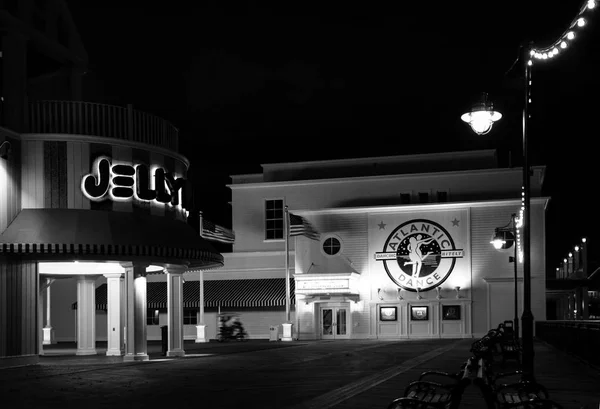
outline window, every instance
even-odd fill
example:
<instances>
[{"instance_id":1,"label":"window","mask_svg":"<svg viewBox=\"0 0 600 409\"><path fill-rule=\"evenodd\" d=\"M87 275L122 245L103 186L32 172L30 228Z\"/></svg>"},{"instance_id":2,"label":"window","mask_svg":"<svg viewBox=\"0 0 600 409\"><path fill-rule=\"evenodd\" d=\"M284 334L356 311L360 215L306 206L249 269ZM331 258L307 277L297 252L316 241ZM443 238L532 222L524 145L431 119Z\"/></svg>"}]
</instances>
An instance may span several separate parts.
<instances>
[{"instance_id":1,"label":"window","mask_svg":"<svg viewBox=\"0 0 600 409\"><path fill-rule=\"evenodd\" d=\"M428 316L428 306L411 306L411 321L426 321L429 319Z\"/></svg>"},{"instance_id":2,"label":"window","mask_svg":"<svg viewBox=\"0 0 600 409\"><path fill-rule=\"evenodd\" d=\"M461 318L461 309L460 305L443 305L442 308L442 319L445 320L460 320Z\"/></svg>"},{"instance_id":3,"label":"window","mask_svg":"<svg viewBox=\"0 0 600 409\"><path fill-rule=\"evenodd\" d=\"M265 200L265 240L276 240L284 238L284 229L283 200L279 199Z\"/></svg>"},{"instance_id":4,"label":"window","mask_svg":"<svg viewBox=\"0 0 600 409\"><path fill-rule=\"evenodd\" d=\"M183 324L186 325L197 325L197 310L193 309L184 309L183 318Z\"/></svg>"},{"instance_id":5,"label":"window","mask_svg":"<svg viewBox=\"0 0 600 409\"><path fill-rule=\"evenodd\" d=\"M410 204L411 202L411 194L409 193L401 193L400 196L400 200L401 204Z\"/></svg>"},{"instance_id":6,"label":"window","mask_svg":"<svg viewBox=\"0 0 600 409\"><path fill-rule=\"evenodd\" d=\"M419 203L429 203L429 192L419 192L418 196L419 198Z\"/></svg>"},{"instance_id":7,"label":"window","mask_svg":"<svg viewBox=\"0 0 600 409\"><path fill-rule=\"evenodd\" d=\"M446 191L437 191L437 201L440 202L447 202L448 200L448 192Z\"/></svg>"},{"instance_id":8,"label":"window","mask_svg":"<svg viewBox=\"0 0 600 409\"><path fill-rule=\"evenodd\" d=\"M335 255L339 253L341 249L341 242L335 237L329 237L324 240L323 245L322 247L325 254L331 256Z\"/></svg>"},{"instance_id":9,"label":"window","mask_svg":"<svg viewBox=\"0 0 600 409\"><path fill-rule=\"evenodd\" d=\"M159 325L159 310L155 310L149 309L147 312L147 325Z\"/></svg>"},{"instance_id":10,"label":"window","mask_svg":"<svg viewBox=\"0 0 600 409\"><path fill-rule=\"evenodd\" d=\"M397 321L397 307L381 307L380 310L380 321Z\"/></svg>"}]
</instances>

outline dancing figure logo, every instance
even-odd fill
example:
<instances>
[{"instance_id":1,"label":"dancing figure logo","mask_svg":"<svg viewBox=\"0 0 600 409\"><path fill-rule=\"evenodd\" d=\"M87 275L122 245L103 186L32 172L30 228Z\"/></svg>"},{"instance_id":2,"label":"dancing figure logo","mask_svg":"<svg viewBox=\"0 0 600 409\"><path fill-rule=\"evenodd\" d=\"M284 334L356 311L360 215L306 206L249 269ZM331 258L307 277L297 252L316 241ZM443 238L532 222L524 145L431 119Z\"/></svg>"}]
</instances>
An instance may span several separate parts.
<instances>
[{"instance_id":1,"label":"dancing figure logo","mask_svg":"<svg viewBox=\"0 0 600 409\"><path fill-rule=\"evenodd\" d=\"M391 280L400 287L409 291L425 291L435 288L444 282L453 271L457 258L462 258L464 254L463 249L456 249L452 236L438 223L423 218L406 222L393 230L386 240L382 252L375 253L375 260L382 261L385 269Z\"/></svg>"}]
</instances>

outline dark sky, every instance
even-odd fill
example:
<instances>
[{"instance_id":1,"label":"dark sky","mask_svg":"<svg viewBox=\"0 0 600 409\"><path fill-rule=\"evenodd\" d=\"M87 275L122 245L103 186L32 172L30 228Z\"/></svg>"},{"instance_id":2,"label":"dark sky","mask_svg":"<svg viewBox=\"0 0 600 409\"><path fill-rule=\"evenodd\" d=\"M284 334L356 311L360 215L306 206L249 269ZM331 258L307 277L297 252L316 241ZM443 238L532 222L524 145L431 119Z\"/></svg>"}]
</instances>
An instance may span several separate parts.
<instances>
[{"instance_id":1,"label":"dark sky","mask_svg":"<svg viewBox=\"0 0 600 409\"><path fill-rule=\"evenodd\" d=\"M543 47L561 35L584 2L539 0L398 2L393 8L368 2L198 2L150 2L102 0L68 1L91 61L90 71L86 76L86 99L118 105L133 104L135 108L161 116L179 127L181 152L192 161L189 177L198 185L200 206L211 220L227 226L229 222L229 174L261 172L260 164L264 163L496 148L505 159L512 150L514 163L520 163L521 129L519 63L515 64L521 43L530 40ZM531 131L529 141L532 164L547 165L545 193L553 198L548 207L547 244L551 268L584 236L590 238L590 249L599 241L597 152L596 148L599 81L600 16L596 15L578 35L571 49L556 59L535 65L533 74ZM487 91L505 116L487 136L476 136L459 117L478 97L481 91Z\"/></svg>"}]
</instances>

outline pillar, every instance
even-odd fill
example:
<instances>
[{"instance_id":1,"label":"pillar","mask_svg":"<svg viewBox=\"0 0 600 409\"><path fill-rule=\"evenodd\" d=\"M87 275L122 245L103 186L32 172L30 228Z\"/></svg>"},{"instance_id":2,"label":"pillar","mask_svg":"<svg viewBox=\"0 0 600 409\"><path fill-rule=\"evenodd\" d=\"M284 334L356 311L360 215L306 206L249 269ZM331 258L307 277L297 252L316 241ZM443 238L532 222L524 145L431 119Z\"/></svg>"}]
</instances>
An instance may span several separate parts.
<instances>
[{"instance_id":1,"label":"pillar","mask_svg":"<svg viewBox=\"0 0 600 409\"><path fill-rule=\"evenodd\" d=\"M147 299L146 264L134 263L122 263L125 270L126 310L125 352L124 361L144 361L149 359L147 352Z\"/></svg>"},{"instance_id":2,"label":"pillar","mask_svg":"<svg viewBox=\"0 0 600 409\"><path fill-rule=\"evenodd\" d=\"M123 281L122 274L118 273L103 274L107 281L107 347L106 356L119 356L123 355L123 327L121 318L124 307L121 302L122 300L122 285Z\"/></svg>"},{"instance_id":3,"label":"pillar","mask_svg":"<svg viewBox=\"0 0 600 409\"><path fill-rule=\"evenodd\" d=\"M45 315L45 324L42 329L43 335L43 345L56 344L55 333L51 325L51 292L50 287L55 279L51 278L46 278L44 295L45 299L45 304L46 308Z\"/></svg>"},{"instance_id":4,"label":"pillar","mask_svg":"<svg viewBox=\"0 0 600 409\"><path fill-rule=\"evenodd\" d=\"M167 312L168 318L167 322L168 328L168 343L167 356L184 356L183 319L183 276L184 268L176 268L170 267L166 269L167 275Z\"/></svg>"},{"instance_id":5,"label":"pillar","mask_svg":"<svg viewBox=\"0 0 600 409\"><path fill-rule=\"evenodd\" d=\"M196 338L195 343L201 343L208 342L208 339L206 337L206 326L204 320L204 283L203 270L199 270L199 322L197 326L196 325L197 330L197 334Z\"/></svg>"},{"instance_id":6,"label":"pillar","mask_svg":"<svg viewBox=\"0 0 600 409\"><path fill-rule=\"evenodd\" d=\"M581 317L584 321L589 319L589 297L588 288L583 286L582 291L582 301L581 305L582 311Z\"/></svg>"},{"instance_id":7,"label":"pillar","mask_svg":"<svg viewBox=\"0 0 600 409\"><path fill-rule=\"evenodd\" d=\"M95 321L96 323L95 286L96 276L89 276L86 275L77 277L77 346L76 355L96 355L96 332Z\"/></svg>"}]
</instances>

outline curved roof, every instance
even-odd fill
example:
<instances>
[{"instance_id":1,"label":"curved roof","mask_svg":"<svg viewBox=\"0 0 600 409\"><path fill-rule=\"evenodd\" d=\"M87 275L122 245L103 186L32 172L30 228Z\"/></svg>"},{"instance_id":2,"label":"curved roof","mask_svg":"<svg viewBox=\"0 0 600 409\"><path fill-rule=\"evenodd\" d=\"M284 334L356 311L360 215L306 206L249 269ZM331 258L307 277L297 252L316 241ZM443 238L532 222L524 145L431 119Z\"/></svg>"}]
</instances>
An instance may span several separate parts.
<instances>
[{"instance_id":1,"label":"curved roof","mask_svg":"<svg viewBox=\"0 0 600 409\"><path fill-rule=\"evenodd\" d=\"M200 237L188 223L166 217L154 216L148 214L76 209L23 209L0 236L0 254L43 254L45 258L73 258L73 254L80 258L125 259L133 257L142 257L154 262L167 262L203 268L219 267L223 265L223 257L210 243Z\"/></svg>"}]
</instances>

